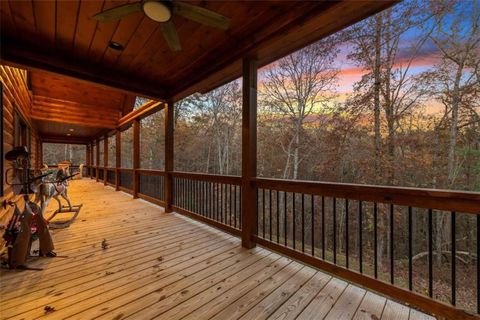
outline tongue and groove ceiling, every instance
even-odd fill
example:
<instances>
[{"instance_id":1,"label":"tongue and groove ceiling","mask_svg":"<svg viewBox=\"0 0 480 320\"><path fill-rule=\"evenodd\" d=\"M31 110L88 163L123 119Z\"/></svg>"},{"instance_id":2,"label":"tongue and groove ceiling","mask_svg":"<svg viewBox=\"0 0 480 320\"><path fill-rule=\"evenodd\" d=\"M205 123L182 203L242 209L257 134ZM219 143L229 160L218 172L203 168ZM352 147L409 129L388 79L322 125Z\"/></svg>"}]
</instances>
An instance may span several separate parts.
<instances>
[{"instance_id":1,"label":"tongue and groove ceiling","mask_svg":"<svg viewBox=\"0 0 480 320\"><path fill-rule=\"evenodd\" d=\"M392 5L395 1L201 1L184 1L215 11L231 19L230 29L225 31L201 25L178 16L173 16L182 47L181 52L172 52L165 43L158 24L140 13L133 14L118 21L100 23L90 18L100 11L134 1L68 1L25 1L1 0L1 53L2 63L23 67L31 71L32 88L37 106L45 106L45 101L50 101L54 105L60 102L51 99L62 100L86 106L96 106L95 110L104 110L116 115L114 109L122 113L130 107L124 105L136 95L162 100L178 100L195 92L205 92L242 75L241 58L247 56L256 57L261 67L285 55ZM107 47L111 40L125 46L121 52Z\"/></svg>"}]
</instances>

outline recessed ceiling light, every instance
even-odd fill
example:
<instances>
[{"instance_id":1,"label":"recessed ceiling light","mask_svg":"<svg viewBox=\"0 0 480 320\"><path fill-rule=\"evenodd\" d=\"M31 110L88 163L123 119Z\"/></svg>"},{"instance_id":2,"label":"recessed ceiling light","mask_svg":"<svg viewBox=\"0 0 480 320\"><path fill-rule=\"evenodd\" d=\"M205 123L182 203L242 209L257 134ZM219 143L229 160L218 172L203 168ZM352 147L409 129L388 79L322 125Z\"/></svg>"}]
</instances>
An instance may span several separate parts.
<instances>
[{"instance_id":1,"label":"recessed ceiling light","mask_svg":"<svg viewBox=\"0 0 480 320\"><path fill-rule=\"evenodd\" d=\"M69 133L67 133L67 136L71 136L71 134Z\"/></svg>"},{"instance_id":2,"label":"recessed ceiling light","mask_svg":"<svg viewBox=\"0 0 480 320\"><path fill-rule=\"evenodd\" d=\"M75 130L72 128L70 128L69 131L72 132Z\"/></svg>"},{"instance_id":3,"label":"recessed ceiling light","mask_svg":"<svg viewBox=\"0 0 480 320\"><path fill-rule=\"evenodd\" d=\"M124 48L124 46L119 43L112 41L110 41L108 45L109 48L119 51L122 51Z\"/></svg>"}]
</instances>

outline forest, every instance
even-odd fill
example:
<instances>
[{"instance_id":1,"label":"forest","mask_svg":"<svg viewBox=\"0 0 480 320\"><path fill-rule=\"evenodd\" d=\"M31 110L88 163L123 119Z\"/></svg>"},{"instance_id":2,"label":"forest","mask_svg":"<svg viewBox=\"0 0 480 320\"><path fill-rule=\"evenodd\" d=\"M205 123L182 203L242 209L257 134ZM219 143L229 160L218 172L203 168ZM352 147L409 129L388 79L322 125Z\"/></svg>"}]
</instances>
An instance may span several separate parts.
<instances>
[{"instance_id":1,"label":"forest","mask_svg":"<svg viewBox=\"0 0 480 320\"><path fill-rule=\"evenodd\" d=\"M480 192L480 4L478 0L464 1L443 0L425 1L408 0L262 68L258 75L258 176L286 179L471 191ZM225 175L241 175L241 115L242 101L241 78L204 94L195 94L175 103L175 170ZM476 227L475 216L458 213L456 220L457 263L457 305L471 309L475 307L474 290L471 279L476 273ZM406 286L406 208L397 208L391 217L386 206L379 209L380 215L378 226L382 240L378 245L381 278L388 272L387 264L390 242L395 241L395 264L400 285ZM434 246L434 297L449 302L451 254L447 249L452 242L449 231L452 224L450 213L435 210L433 226ZM164 169L164 120L162 111L141 120L141 168ZM414 290L426 294L426 228L428 215L426 210L415 209L413 231L415 263ZM364 254L371 259L373 253L372 234L372 214L366 205ZM130 129L122 133L122 167L131 167L132 137ZM352 256L359 250L355 241L357 219L353 210L349 236L340 226L339 232L347 242L355 243ZM397 227L395 239L388 238L387 227L393 215ZM337 216L341 227L345 223L345 206L339 205ZM293 218L290 206L285 214L290 224ZM305 229L307 240L311 237L308 221ZM332 226L332 216L326 216L326 226ZM339 241L338 250L344 252L345 242ZM259 223L275 224L280 222L273 220Z\"/></svg>"}]
</instances>

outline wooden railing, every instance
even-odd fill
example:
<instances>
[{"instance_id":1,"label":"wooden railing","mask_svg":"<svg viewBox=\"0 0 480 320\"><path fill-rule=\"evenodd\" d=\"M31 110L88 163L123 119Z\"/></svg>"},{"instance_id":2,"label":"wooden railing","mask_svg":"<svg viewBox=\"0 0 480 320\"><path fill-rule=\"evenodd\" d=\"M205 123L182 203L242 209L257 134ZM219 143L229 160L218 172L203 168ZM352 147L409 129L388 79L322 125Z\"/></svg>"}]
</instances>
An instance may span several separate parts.
<instances>
[{"instance_id":1,"label":"wooden railing","mask_svg":"<svg viewBox=\"0 0 480 320\"><path fill-rule=\"evenodd\" d=\"M119 189L126 192L131 193L133 193L133 187L134 169L120 168L118 170L118 181Z\"/></svg>"},{"instance_id":2,"label":"wooden railing","mask_svg":"<svg viewBox=\"0 0 480 320\"><path fill-rule=\"evenodd\" d=\"M465 288L465 280L460 286L457 280L457 259L451 259L459 252L466 241L474 242L477 250L468 257L472 260L470 280L466 284L475 297L477 313L480 309L480 248L477 241L480 237L480 193L333 183L327 183L256 178L248 182L256 191L256 232L253 239L256 243L336 275L432 313L454 319L468 319L476 317L462 310L464 306L458 304L457 293ZM238 236L242 234L241 178L237 176L226 176L178 172L172 172L173 210ZM132 193L134 175L138 175L138 197L161 205L165 205L165 172L157 170L133 169L118 169L120 189ZM433 223L438 215L447 216L449 237L443 254L450 255L444 262L450 272L448 301L436 294L436 275L434 271L434 260L436 252ZM457 235L459 225L474 224L476 232L471 239L459 239ZM412 238L416 229L417 239ZM399 230L406 230L406 234L401 234ZM418 272L422 265L426 270Z\"/></svg>"},{"instance_id":3,"label":"wooden railing","mask_svg":"<svg viewBox=\"0 0 480 320\"><path fill-rule=\"evenodd\" d=\"M116 180L116 172L115 168L105 168L106 176L105 183L112 186L115 186Z\"/></svg>"},{"instance_id":4,"label":"wooden railing","mask_svg":"<svg viewBox=\"0 0 480 320\"><path fill-rule=\"evenodd\" d=\"M173 209L236 235L240 235L241 225L241 178L234 176L226 176L199 174L180 172L173 172Z\"/></svg>"},{"instance_id":5,"label":"wooden railing","mask_svg":"<svg viewBox=\"0 0 480 320\"><path fill-rule=\"evenodd\" d=\"M457 291L469 289L476 296L477 312L480 312L480 264L477 258L480 254L480 247L477 241L480 237L480 194L476 193L332 183L323 183L300 181L291 181L257 178L253 182L257 190L257 243L342 277L426 310L452 319L471 318L469 314L454 308L457 304ZM440 296L436 295L434 285L436 281L433 269L435 252L433 221L439 215L447 215L449 238L448 247L441 253L449 255L447 262L442 262L443 268L448 265L450 274L448 303ZM468 240L476 242L476 253L472 255L473 263L471 277L478 280L463 282L470 288L458 288L456 255L459 242L456 225L461 219L464 224L476 224L476 237ZM426 272L419 271L420 276L414 272L414 256L426 268ZM424 238L413 240L414 226ZM407 230L407 234L401 234L399 230ZM427 283L425 288L419 283Z\"/></svg>"},{"instance_id":6,"label":"wooden railing","mask_svg":"<svg viewBox=\"0 0 480 320\"><path fill-rule=\"evenodd\" d=\"M138 191L137 193L138 197L157 204L164 205L165 183L164 181L165 177L165 172L160 170L135 169L135 173L138 177Z\"/></svg>"}]
</instances>

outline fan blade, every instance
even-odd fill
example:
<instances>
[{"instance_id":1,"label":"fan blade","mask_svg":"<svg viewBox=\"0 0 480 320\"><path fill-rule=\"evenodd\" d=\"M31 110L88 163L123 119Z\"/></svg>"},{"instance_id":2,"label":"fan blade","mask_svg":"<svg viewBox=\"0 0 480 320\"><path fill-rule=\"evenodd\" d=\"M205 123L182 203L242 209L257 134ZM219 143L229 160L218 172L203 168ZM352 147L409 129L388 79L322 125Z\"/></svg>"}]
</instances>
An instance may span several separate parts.
<instances>
[{"instance_id":1,"label":"fan blade","mask_svg":"<svg viewBox=\"0 0 480 320\"><path fill-rule=\"evenodd\" d=\"M175 26L172 21L171 19L170 21L163 23L160 24L161 29L163 36L169 47L172 51L176 52L181 51L181 46L180 42Z\"/></svg>"},{"instance_id":2,"label":"fan blade","mask_svg":"<svg viewBox=\"0 0 480 320\"><path fill-rule=\"evenodd\" d=\"M133 13L142 11L142 1L130 4L127 4L109 9L101 12L93 16L92 18L100 22L104 22L116 20L123 18L123 17Z\"/></svg>"},{"instance_id":3,"label":"fan blade","mask_svg":"<svg viewBox=\"0 0 480 320\"><path fill-rule=\"evenodd\" d=\"M190 20L206 25L225 30L229 28L230 19L224 16L204 8L181 2L173 2L174 8L174 12Z\"/></svg>"}]
</instances>

